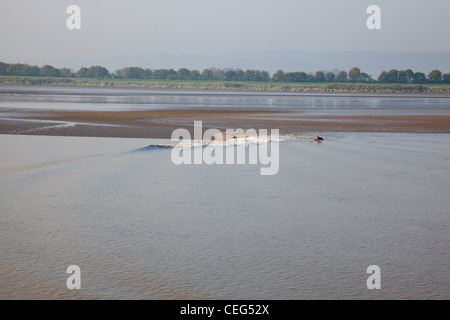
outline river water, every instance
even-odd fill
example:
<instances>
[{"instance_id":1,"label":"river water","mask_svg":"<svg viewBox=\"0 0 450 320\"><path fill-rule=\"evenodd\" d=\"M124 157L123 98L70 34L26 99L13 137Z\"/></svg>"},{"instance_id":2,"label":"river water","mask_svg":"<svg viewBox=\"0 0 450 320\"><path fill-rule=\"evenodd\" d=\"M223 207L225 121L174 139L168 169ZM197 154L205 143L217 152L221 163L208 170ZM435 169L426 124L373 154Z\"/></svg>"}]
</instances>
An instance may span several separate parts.
<instances>
[{"instance_id":1,"label":"river water","mask_svg":"<svg viewBox=\"0 0 450 320\"><path fill-rule=\"evenodd\" d=\"M279 143L279 169L276 175L260 175L261 164L175 165L172 160L173 149L145 147L162 141L137 139L0 135L0 299L7 299L368 299L449 299L450 285L450 196L450 134L324 133L325 142L311 142L305 137ZM63 94L57 93L42 100L61 99L56 102L37 102L28 95L0 94L0 108L88 108L120 109L137 107L126 103L102 101L87 106L84 95L70 96L83 100L65 102ZM428 100L435 112L448 112L446 98L406 98L353 97L371 106L377 98L382 105L359 110L396 112L406 105L417 107ZM81 290L69 290L66 286L68 265L78 265L81 270ZM370 265L379 265L381 272L381 289L369 290L366 284L369 275L366 271ZM266 105L293 97L259 95ZM227 99L227 93L216 97L195 93L195 99ZM342 101L332 96L320 97L312 96L294 98ZM246 99L259 106L253 96L231 95L234 100ZM398 109L381 106L399 102ZM167 91L159 98L172 99ZM315 108L321 113L333 108ZM350 106L340 108L355 112Z\"/></svg>"}]
</instances>

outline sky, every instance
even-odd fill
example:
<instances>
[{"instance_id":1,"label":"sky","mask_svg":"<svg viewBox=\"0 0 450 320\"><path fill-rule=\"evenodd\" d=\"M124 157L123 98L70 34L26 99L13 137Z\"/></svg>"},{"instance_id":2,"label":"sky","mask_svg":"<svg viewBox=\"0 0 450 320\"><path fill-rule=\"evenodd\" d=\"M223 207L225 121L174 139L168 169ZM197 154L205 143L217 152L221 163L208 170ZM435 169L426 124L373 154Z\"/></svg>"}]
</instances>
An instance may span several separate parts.
<instances>
[{"instance_id":1,"label":"sky","mask_svg":"<svg viewBox=\"0 0 450 320\"><path fill-rule=\"evenodd\" d=\"M397 51L420 52L450 52L450 21L449 17L450 0L269 0L69 0L0 0L0 60L17 61L39 59L56 60L64 58L105 58L119 56L158 54L187 54L220 55L243 51L287 51L291 50L326 51ZM76 3L81 9L81 30L70 30L66 27L67 7ZM367 7L374 4L381 8L381 30L370 30L366 27Z\"/></svg>"}]
</instances>

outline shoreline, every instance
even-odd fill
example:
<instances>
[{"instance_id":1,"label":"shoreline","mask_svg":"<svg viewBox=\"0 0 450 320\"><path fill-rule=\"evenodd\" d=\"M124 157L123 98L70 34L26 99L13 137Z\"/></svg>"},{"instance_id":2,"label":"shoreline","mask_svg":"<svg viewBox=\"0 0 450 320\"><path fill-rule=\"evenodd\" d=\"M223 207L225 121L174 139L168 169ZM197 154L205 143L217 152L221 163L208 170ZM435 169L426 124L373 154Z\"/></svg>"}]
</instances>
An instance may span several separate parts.
<instances>
[{"instance_id":1,"label":"shoreline","mask_svg":"<svg viewBox=\"0 0 450 320\"><path fill-rule=\"evenodd\" d=\"M248 92L289 93L342 94L408 94L415 95L419 94L426 95L450 95L450 84L408 84L394 83L390 84L380 83L340 83L336 82L332 83L322 83L306 82L302 83L280 82L254 82L213 80L209 81L195 80L155 80L133 79L102 79L78 78L35 77L0 76L0 85L11 86L31 86L89 88L127 88L192 90L219 91Z\"/></svg>"},{"instance_id":2,"label":"shoreline","mask_svg":"<svg viewBox=\"0 0 450 320\"><path fill-rule=\"evenodd\" d=\"M51 85L34 85L12 84L4 84L0 83L0 94L35 94L58 95L73 95L80 96L89 95L108 96L112 94L108 92L92 91L95 90L115 90L113 95L118 96L125 96L130 93L126 91L132 90L133 95L146 95L150 94L156 96L187 96L206 95L209 97L224 97L232 95L251 95L269 97L293 97L297 96L318 97L371 97L375 98L379 97L400 98L450 98L450 93L428 93L424 92L418 93L360 92L313 92L291 91L273 91L251 90L209 89L171 88L145 87L139 87L113 86L109 87L99 86L77 86L57 84ZM67 91L67 89L76 89L77 91ZM86 91L78 91L86 88ZM142 92L137 91L142 90Z\"/></svg>"}]
</instances>

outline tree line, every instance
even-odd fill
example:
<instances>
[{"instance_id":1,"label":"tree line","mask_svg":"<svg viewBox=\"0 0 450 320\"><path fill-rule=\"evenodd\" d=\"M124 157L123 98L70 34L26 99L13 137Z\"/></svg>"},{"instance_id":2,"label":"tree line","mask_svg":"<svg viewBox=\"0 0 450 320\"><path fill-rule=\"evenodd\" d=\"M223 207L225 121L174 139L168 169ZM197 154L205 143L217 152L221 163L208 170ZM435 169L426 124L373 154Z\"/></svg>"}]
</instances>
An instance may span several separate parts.
<instances>
[{"instance_id":1,"label":"tree line","mask_svg":"<svg viewBox=\"0 0 450 320\"><path fill-rule=\"evenodd\" d=\"M186 68L181 68L177 70L171 69L154 69L135 67L125 67L117 70L111 74L106 68L101 66L81 67L78 71L74 72L68 68L56 68L49 65L45 65L41 67L24 64L9 64L0 62L0 75L7 76L57 77L73 78L118 79L137 79L202 80L237 81L278 82L294 82L367 83L406 83L413 84L436 83L450 83L450 73L443 74L440 70L433 70L427 74L420 72L414 72L410 69L406 70L398 70L394 69L381 72L376 80L366 73L355 67L347 71L340 71L339 73L318 71L316 73L296 72L286 72L279 70L271 76L267 71L260 70L224 69L213 68L205 69L201 72L197 70L190 70Z\"/></svg>"}]
</instances>

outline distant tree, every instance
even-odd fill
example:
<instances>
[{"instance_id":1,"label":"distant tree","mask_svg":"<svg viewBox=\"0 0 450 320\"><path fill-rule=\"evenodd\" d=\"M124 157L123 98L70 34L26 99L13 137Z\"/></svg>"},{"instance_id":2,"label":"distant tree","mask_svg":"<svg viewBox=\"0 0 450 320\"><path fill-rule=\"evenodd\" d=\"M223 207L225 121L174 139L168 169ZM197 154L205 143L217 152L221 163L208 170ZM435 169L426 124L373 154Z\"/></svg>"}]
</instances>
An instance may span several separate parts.
<instances>
[{"instance_id":1,"label":"distant tree","mask_svg":"<svg viewBox=\"0 0 450 320\"><path fill-rule=\"evenodd\" d=\"M270 80L270 74L266 71L260 71L260 76L259 74L260 81L266 82Z\"/></svg>"},{"instance_id":2,"label":"distant tree","mask_svg":"<svg viewBox=\"0 0 450 320\"><path fill-rule=\"evenodd\" d=\"M428 75L429 82L434 83L441 83L442 81L442 72L438 70L432 70Z\"/></svg>"},{"instance_id":3,"label":"distant tree","mask_svg":"<svg viewBox=\"0 0 450 320\"><path fill-rule=\"evenodd\" d=\"M90 78L94 78L101 79L109 77L110 75L109 71L105 68L101 66L92 66L87 69L87 73L86 77Z\"/></svg>"},{"instance_id":4,"label":"distant tree","mask_svg":"<svg viewBox=\"0 0 450 320\"><path fill-rule=\"evenodd\" d=\"M415 80L414 83L421 84L425 83L427 80L426 75L424 73L420 72L416 72L414 76Z\"/></svg>"},{"instance_id":5,"label":"distant tree","mask_svg":"<svg viewBox=\"0 0 450 320\"><path fill-rule=\"evenodd\" d=\"M147 79L152 79L153 75L153 73L151 69L146 68L145 70L144 68L144 78Z\"/></svg>"},{"instance_id":6,"label":"distant tree","mask_svg":"<svg viewBox=\"0 0 450 320\"><path fill-rule=\"evenodd\" d=\"M307 82L311 80L312 78L312 74L308 74L304 72L298 72L294 73L298 77L298 81L301 82Z\"/></svg>"},{"instance_id":7,"label":"distant tree","mask_svg":"<svg viewBox=\"0 0 450 320\"><path fill-rule=\"evenodd\" d=\"M60 74L58 69L52 66L48 65L44 65L44 66L40 68L40 72L42 76L54 77L58 77Z\"/></svg>"},{"instance_id":8,"label":"distant tree","mask_svg":"<svg viewBox=\"0 0 450 320\"><path fill-rule=\"evenodd\" d=\"M236 80L239 81L243 81L245 76L245 74L243 70L241 69L236 69Z\"/></svg>"},{"instance_id":9,"label":"distant tree","mask_svg":"<svg viewBox=\"0 0 450 320\"><path fill-rule=\"evenodd\" d=\"M14 65L12 64L6 64L5 73L7 75L14 75L15 69L14 70Z\"/></svg>"},{"instance_id":10,"label":"distant tree","mask_svg":"<svg viewBox=\"0 0 450 320\"><path fill-rule=\"evenodd\" d=\"M254 81L264 81L263 78L263 72L259 70L256 70L255 72Z\"/></svg>"},{"instance_id":11,"label":"distant tree","mask_svg":"<svg viewBox=\"0 0 450 320\"><path fill-rule=\"evenodd\" d=\"M16 76L20 76L21 74L22 65L20 64L8 64L6 68L6 73L9 75Z\"/></svg>"},{"instance_id":12,"label":"distant tree","mask_svg":"<svg viewBox=\"0 0 450 320\"><path fill-rule=\"evenodd\" d=\"M286 82L302 81L299 79L297 80L296 78L300 78L297 75L301 74L298 72L286 72L283 77L283 81ZM306 79L306 72L305 74L304 73Z\"/></svg>"},{"instance_id":13,"label":"distant tree","mask_svg":"<svg viewBox=\"0 0 450 320\"><path fill-rule=\"evenodd\" d=\"M41 74L41 69L37 66L31 66L27 64L22 64L19 72L21 73L20 75L24 76L35 77L39 77Z\"/></svg>"},{"instance_id":14,"label":"distant tree","mask_svg":"<svg viewBox=\"0 0 450 320\"><path fill-rule=\"evenodd\" d=\"M82 67L74 73L68 68L64 68L58 69L49 65L45 65L41 67L24 64L7 64L0 61L0 75L11 76L37 76L68 77L107 78L112 76L118 78L149 79L164 79L201 80L251 81L298 82L335 82L345 82L350 81L355 82L370 83L375 82L370 75L361 71L359 68L355 67L349 70L348 74L344 71L339 72L337 76L332 72L327 72L317 71L315 74L302 72L285 72L279 70L271 76L267 71L249 69L244 72L242 69L234 69L228 68L223 70L212 68L203 70L201 74L198 70L190 70L186 68L180 68L177 72L173 69L159 69L155 70L132 67L121 68L111 75L107 69L101 66ZM392 69L388 72L382 71L376 80L380 83L415 83L419 84L428 83L450 83L450 73L443 74L440 70L433 70L426 75L421 72L414 73L411 69L401 70Z\"/></svg>"},{"instance_id":15,"label":"distant tree","mask_svg":"<svg viewBox=\"0 0 450 320\"><path fill-rule=\"evenodd\" d=\"M4 70L1 73L1 74L17 76L40 76L40 68L36 66L31 66L27 64L3 64L1 68ZM57 70L54 74L54 76L57 76L58 72Z\"/></svg>"},{"instance_id":16,"label":"distant tree","mask_svg":"<svg viewBox=\"0 0 450 320\"><path fill-rule=\"evenodd\" d=\"M249 69L244 72L244 81L256 81L256 74L255 70L249 70Z\"/></svg>"},{"instance_id":17,"label":"distant tree","mask_svg":"<svg viewBox=\"0 0 450 320\"><path fill-rule=\"evenodd\" d=\"M7 70L7 66L8 66L6 63L0 62L0 75L7 75L6 70Z\"/></svg>"},{"instance_id":18,"label":"distant tree","mask_svg":"<svg viewBox=\"0 0 450 320\"><path fill-rule=\"evenodd\" d=\"M220 69L215 69L213 72L213 79L216 80L224 80L224 74L222 70Z\"/></svg>"},{"instance_id":19,"label":"distant tree","mask_svg":"<svg viewBox=\"0 0 450 320\"><path fill-rule=\"evenodd\" d=\"M166 69L158 69L153 71L153 78L156 79L167 79L168 77L168 70Z\"/></svg>"},{"instance_id":20,"label":"distant tree","mask_svg":"<svg viewBox=\"0 0 450 320\"><path fill-rule=\"evenodd\" d=\"M15 64L8 64L6 67L6 74L9 75L13 76L14 75L18 75L16 74L17 72L17 68Z\"/></svg>"},{"instance_id":21,"label":"distant tree","mask_svg":"<svg viewBox=\"0 0 450 320\"><path fill-rule=\"evenodd\" d=\"M138 67L127 67L116 70L115 75L116 77L130 79L144 79L145 77L145 73L143 69Z\"/></svg>"},{"instance_id":22,"label":"distant tree","mask_svg":"<svg viewBox=\"0 0 450 320\"><path fill-rule=\"evenodd\" d=\"M294 74L298 80L296 81L301 82L309 82L307 81L311 78L310 75L309 77L307 73L303 72L295 72Z\"/></svg>"},{"instance_id":23,"label":"distant tree","mask_svg":"<svg viewBox=\"0 0 450 320\"><path fill-rule=\"evenodd\" d=\"M283 81L286 82L294 82L296 77L299 73L297 72L287 72L285 73L284 73L283 77ZM305 76L306 78L306 73ZM299 79L298 81L300 81Z\"/></svg>"},{"instance_id":24,"label":"distant tree","mask_svg":"<svg viewBox=\"0 0 450 320\"><path fill-rule=\"evenodd\" d=\"M263 71L257 70L255 72L255 81L264 81L263 78Z\"/></svg>"},{"instance_id":25,"label":"distant tree","mask_svg":"<svg viewBox=\"0 0 450 320\"><path fill-rule=\"evenodd\" d=\"M284 75L285 82L307 82L308 80L308 75L304 72L289 72Z\"/></svg>"},{"instance_id":26,"label":"distant tree","mask_svg":"<svg viewBox=\"0 0 450 320\"><path fill-rule=\"evenodd\" d=\"M18 68L18 71L19 75L25 76L30 74L29 73L31 66L27 64L17 64Z\"/></svg>"},{"instance_id":27,"label":"distant tree","mask_svg":"<svg viewBox=\"0 0 450 320\"><path fill-rule=\"evenodd\" d=\"M356 67L354 67L349 71L348 76L352 82L356 82L359 81L359 76L360 78L361 73L360 69Z\"/></svg>"},{"instance_id":28,"label":"distant tree","mask_svg":"<svg viewBox=\"0 0 450 320\"><path fill-rule=\"evenodd\" d=\"M267 71L253 70L247 70L244 72L244 76L243 80L246 81L263 81L263 82L271 80L270 79L270 75Z\"/></svg>"},{"instance_id":29,"label":"distant tree","mask_svg":"<svg viewBox=\"0 0 450 320\"><path fill-rule=\"evenodd\" d=\"M399 83L407 83L407 74L405 70L402 70L398 72L397 81Z\"/></svg>"},{"instance_id":30,"label":"distant tree","mask_svg":"<svg viewBox=\"0 0 450 320\"><path fill-rule=\"evenodd\" d=\"M336 78L336 75L332 72L327 72L325 76L327 82L335 82Z\"/></svg>"},{"instance_id":31,"label":"distant tree","mask_svg":"<svg viewBox=\"0 0 450 320\"><path fill-rule=\"evenodd\" d=\"M443 83L448 83L446 84L450 83L450 73L447 73L443 75Z\"/></svg>"},{"instance_id":32,"label":"distant tree","mask_svg":"<svg viewBox=\"0 0 450 320\"><path fill-rule=\"evenodd\" d=\"M409 83L414 83L415 81L415 76L414 72L410 69L408 69L405 71L406 75L406 82Z\"/></svg>"},{"instance_id":33,"label":"distant tree","mask_svg":"<svg viewBox=\"0 0 450 320\"><path fill-rule=\"evenodd\" d=\"M313 82L315 81L315 77L313 73L307 73L306 83L307 82Z\"/></svg>"},{"instance_id":34,"label":"distant tree","mask_svg":"<svg viewBox=\"0 0 450 320\"><path fill-rule=\"evenodd\" d=\"M28 76L33 76L37 77L40 76L40 68L37 66L31 66L29 72ZM73 76L73 75L74 74L70 75Z\"/></svg>"},{"instance_id":35,"label":"distant tree","mask_svg":"<svg viewBox=\"0 0 450 320\"><path fill-rule=\"evenodd\" d=\"M320 71L317 71L315 74L315 81L318 82L324 82L325 80L325 76L324 72Z\"/></svg>"},{"instance_id":36,"label":"distant tree","mask_svg":"<svg viewBox=\"0 0 450 320\"><path fill-rule=\"evenodd\" d=\"M251 76L250 77L252 80L249 81L267 81L270 79L270 75L268 72L259 70L251 70L250 72ZM245 72L244 74L244 80L246 77Z\"/></svg>"},{"instance_id":37,"label":"distant tree","mask_svg":"<svg viewBox=\"0 0 450 320\"><path fill-rule=\"evenodd\" d=\"M390 83L397 83L398 81L398 70L394 69L391 69L387 74L387 82Z\"/></svg>"},{"instance_id":38,"label":"distant tree","mask_svg":"<svg viewBox=\"0 0 450 320\"><path fill-rule=\"evenodd\" d=\"M213 78L214 73L213 72L211 69L205 69L203 70L201 75L202 79L207 80L212 80Z\"/></svg>"},{"instance_id":39,"label":"distant tree","mask_svg":"<svg viewBox=\"0 0 450 320\"><path fill-rule=\"evenodd\" d=\"M11 64L12 74L19 76L23 76L27 74L27 70L29 67L29 65L25 64Z\"/></svg>"},{"instance_id":40,"label":"distant tree","mask_svg":"<svg viewBox=\"0 0 450 320\"><path fill-rule=\"evenodd\" d=\"M378 77L377 81L380 83L387 83L388 81L388 75L386 71L382 71Z\"/></svg>"},{"instance_id":41,"label":"distant tree","mask_svg":"<svg viewBox=\"0 0 450 320\"><path fill-rule=\"evenodd\" d=\"M63 68L59 69L60 76L63 77L72 77L73 73L72 72L69 68Z\"/></svg>"},{"instance_id":42,"label":"distant tree","mask_svg":"<svg viewBox=\"0 0 450 320\"><path fill-rule=\"evenodd\" d=\"M191 71L186 68L182 68L177 71L177 78L183 80L187 80L191 79Z\"/></svg>"},{"instance_id":43,"label":"distant tree","mask_svg":"<svg viewBox=\"0 0 450 320\"><path fill-rule=\"evenodd\" d=\"M343 71L342 71L337 75L336 80L339 82L347 82L348 78L347 72Z\"/></svg>"},{"instance_id":44,"label":"distant tree","mask_svg":"<svg viewBox=\"0 0 450 320\"><path fill-rule=\"evenodd\" d=\"M143 68L137 67L129 67L130 77L137 79L144 79L145 77L145 72Z\"/></svg>"},{"instance_id":45,"label":"distant tree","mask_svg":"<svg viewBox=\"0 0 450 320\"><path fill-rule=\"evenodd\" d=\"M192 70L191 72L191 76L190 76L192 80L199 80L201 77L201 75L199 71L197 70Z\"/></svg>"},{"instance_id":46,"label":"distant tree","mask_svg":"<svg viewBox=\"0 0 450 320\"><path fill-rule=\"evenodd\" d=\"M373 82L372 79L372 77L366 73L365 74L364 72L360 74L359 79L360 82L367 83Z\"/></svg>"},{"instance_id":47,"label":"distant tree","mask_svg":"<svg viewBox=\"0 0 450 320\"><path fill-rule=\"evenodd\" d=\"M177 79L177 73L174 69L170 68L172 69L167 70L167 78L165 79L169 79L172 80Z\"/></svg>"},{"instance_id":48,"label":"distant tree","mask_svg":"<svg viewBox=\"0 0 450 320\"><path fill-rule=\"evenodd\" d=\"M86 67L82 67L75 73L76 75L76 77L83 78L87 77L87 75L88 69Z\"/></svg>"},{"instance_id":49,"label":"distant tree","mask_svg":"<svg viewBox=\"0 0 450 320\"><path fill-rule=\"evenodd\" d=\"M237 77L237 75L235 71L233 70L228 70L224 72L224 79L227 81L236 81Z\"/></svg>"},{"instance_id":50,"label":"distant tree","mask_svg":"<svg viewBox=\"0 0 450 320\"><path fill-rule=\"evenodd\" d=\"M272 80L276 82L279 82L284 81L284 77L285 75L283 71L281 70L277 70L277 72L275 72L272 76Z\"/></svg>"}]
</instances>

